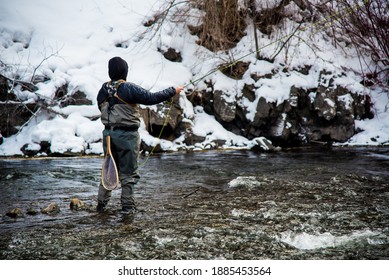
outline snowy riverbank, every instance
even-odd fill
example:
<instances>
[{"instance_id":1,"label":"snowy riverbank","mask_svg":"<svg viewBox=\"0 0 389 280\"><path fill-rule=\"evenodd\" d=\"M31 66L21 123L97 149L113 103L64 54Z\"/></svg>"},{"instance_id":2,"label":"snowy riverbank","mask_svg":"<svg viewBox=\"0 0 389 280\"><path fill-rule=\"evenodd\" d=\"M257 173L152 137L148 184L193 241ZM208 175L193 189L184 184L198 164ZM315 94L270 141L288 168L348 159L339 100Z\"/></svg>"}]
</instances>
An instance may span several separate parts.
<instances>
[{"instance_id":1,"label":"snowy riverbank","mask_svg":"<svg viewBox=\"0 0 389 280\"><path fill-rule=\"evenodd\" d=\"M33 77L43 79L35 84L38 89L32 92L17 84L12 90L24 105L53 101L57 90L65 85L68 94L81 91L92 104L86 105L72 105L63 107L56 104L49 105L49 110L36 110L26 125L20 128L19 132L5 139L0 148L0 156L25 155L22 150L41 151L43 143L49 143L51 153L102 154L101 133L103 127L98 117L99 113L95 100L101 84L107 80L107 61L114 56L122 56L130 65L129 80L151 91L156 91L173 85L185 85L211 71L232 54L236 59L254 50L253 31L248 27L246 36L227 54L212 52L196 44L196 36L190 34L183 24L167 23L157 36L151 36L151 32L144 26L146 20L152 18L164 1L152 0L132 1L126 5L115 1L57 1L53 2L17 0L6 4L0 4L0 42L1 74L10 79L29 80ZM254 54L244 59L250 64L248 72L239 80L231 79L218 71L196 84L196 89L191 84L186 90L208 90L207 81L212 80L214 90L223 92L223 100L227 102L233 101L243 108L248 122L254 121L260 97L279 105L290 97L290 87L295 86L308 89L316 86L323 69L330 71L336 79L334 83L356 94L369 95L374 106L374 118L354 121L356 134L347 141L336 145L389 145L389 129L388 94L381 87L367 88L360 85L362 69L354 49L349 48L347 52L328 43L325 34L314 34L302 33L300 38L314 36L316 41L315 52L308 46L299 42L299 37L290 41L290 57L285 66L285 54L278 56L273 63L256 60ZM146 145L153 146L158 143L163 151L173 151L191 149L208 149L217 146L224 148L251 148L257 141L226 130L215 117L207 113L202 106L194 105L183 93L178 100L182 114L182 122L190 124L191 133L202 140L194 145L185 143L185 134L175 139L160 140L150 134L144 124L140 129L142 140ZM180 51L183 60L179 63L170 61L161 56L161 51L171 47ZM257 88L253 101L242 96L243 87L251 83ZM284 68L297 69L305 65L311 65L310 70L304 75L297 71L284 72ZM264 75L275 72L271 79L253 80L251 73ZM275 50L273 46L263 48L262 55L271 55ZM272 40L263 36L261 43L265 46ZM281 120L286 130L290 123ZM1 99L2 104L7 107L8 101ZM291 6L291 11L297 7Z\"/></svg>"}]
</instances>

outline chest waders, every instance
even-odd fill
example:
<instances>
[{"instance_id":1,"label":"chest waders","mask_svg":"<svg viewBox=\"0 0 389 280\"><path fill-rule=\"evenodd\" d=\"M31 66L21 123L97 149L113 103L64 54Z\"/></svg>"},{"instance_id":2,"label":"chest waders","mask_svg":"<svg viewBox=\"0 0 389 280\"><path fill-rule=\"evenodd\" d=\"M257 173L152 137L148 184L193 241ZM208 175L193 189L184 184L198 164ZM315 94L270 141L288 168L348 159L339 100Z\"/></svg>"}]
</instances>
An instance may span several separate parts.
<instances>
[{"instance_id":1,"label":"chest waders","mask_svg":"<svg viewBox=\"0 0 389 280\"><path fill-rule=\"evenodd\" d=\"M109 133L106 137L106 147L107 145L106 153L103 164L102 169L101 178L103 187L108 190L114 190L119 188L119 175L117 167L114 158L112 154L111 145L111 137ZM117 96L118 98L117 91L118 88L122 82L118 82L120 83L108 85L108 91L109 95L108 100L109 105L108 110L108 127L110 124L109 117L114 105L114 101L113 98Z\"/></svg>"}]
</instances>

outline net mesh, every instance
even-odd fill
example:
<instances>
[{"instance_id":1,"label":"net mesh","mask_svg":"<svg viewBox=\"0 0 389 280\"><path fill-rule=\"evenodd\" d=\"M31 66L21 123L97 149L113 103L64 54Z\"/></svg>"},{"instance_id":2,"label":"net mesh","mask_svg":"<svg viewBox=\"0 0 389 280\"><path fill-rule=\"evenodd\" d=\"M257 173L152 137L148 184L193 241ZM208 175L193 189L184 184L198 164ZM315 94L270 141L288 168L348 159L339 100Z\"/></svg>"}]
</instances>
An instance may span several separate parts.
<instances>
[{"instance_id":1,"label":"net mesh","mask_svg":"<svg viewBox=\"0 0 389 280\"><path fill-rule=\"evenodd\" d=\"M117 189L118 185L118 176L116 166L113 158L111 155L107 155L103 165L102 176L102 183L105 188L109 190Z\"/></svg>"}]
</instances>

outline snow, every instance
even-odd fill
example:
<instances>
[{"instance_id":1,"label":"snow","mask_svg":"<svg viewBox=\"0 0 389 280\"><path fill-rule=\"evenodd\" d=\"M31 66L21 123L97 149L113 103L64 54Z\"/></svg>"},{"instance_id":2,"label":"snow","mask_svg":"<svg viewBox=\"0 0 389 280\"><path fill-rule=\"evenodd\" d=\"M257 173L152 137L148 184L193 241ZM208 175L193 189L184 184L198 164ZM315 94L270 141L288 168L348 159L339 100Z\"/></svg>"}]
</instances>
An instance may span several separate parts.
<instances>
[{"instance_id":1,"label":"snow","mask_svg":"<svg viewBox=\"0 0 389 280\"><path fill-rule=\"evenodd\" d=\"M344 94L346 95L338 96L338 101L343 102L345 104L345 108L348 110L352 107L353 101L353 99L351 95L349 94Z\"/></svg>"},{"instance_id":2,"label":"snow","mask_svg":"<svg viewBox=\"0 0 389 280\"><path fill-rule=\"evenodd\" d=\"M287 117L286 113L283 113L282 115L282 119L279 123L276 128L275 135L276 136L281 136L285 126L286 117Z\"/></svg>"},{"instance_id":3,"label":"snow","mask_svg":"<svg viewBox=\"0 0 389 280\"><path fill-rule=\"evenodd\" d=\"M375 105L376 116L372 119L360 120L356 120L355 124L357 129L361 130L363 132L358 133L346 143L351 146L362 145L367 145L376 146L381 145L382 142L388 145L389 137L389 111L387 98L388 98L387 92L380 91L375 96L375 100L374 107Z\"/></svg>"},{"instance_id":4,"label":"snow","mask_svg":"<svg viewBox=\"0 0 389 280\"><path fill-rule=\"evenodd\" d=\"M244 99L240 102L246 107L247 117L252 120L260 97L278 104L289 98L289 89L292 85L309 89L317 83L320 71L324 69L339 74L334 84L341 85L356 93L363 93L367 90L359 83L360 63L352 49L345 51L341 48L335 48L325 40L323 34L318 34L308 26L302 26L295 37L289 40L289 54L282 50L275 58L275 63L255 60L255 54L245 55L255 50L252 26L248 26L246 36L229 52L212 53L196 44L196 36L192 36L180 23L168 23L153 38L143 25L167 1L159 0L109 1L79 0L57 1L35 0L15 0L0 2L0 70L3 75L28 80L35 74L49 77L49 81L37 83L38 91L33 93L16 89L20 100L31 102L40 98L51 100L57 88L66 85L70 91L81 90L94 105L60 107L55 105L51 109L59 115L39 113L19 133L6 139L0 147L0 155L21 155L21 147L38 150L42 141L49 141L53 152L78 152L84 150L88 153L102 154L101 132L103 127L98 118L99 114L96 104L96 95L102 83L108 80L107 63L112 56L122 56L130 66L128 80L152 91L157 91L170 86L185 85L191 89L190 81L196 81L196 87L201 90L206 88L205 80L213 79L215 89L224 90L226 102L240 96L244 84L255 84L247 72L241 81L232 80L218 71L201 80L204 75L215 70L222 61L240 60L250 62L250 71L262 75L274 73L273 79L261 79L256 84L255 101ZM185 120L193 123L193 133L206 138L203 147L217 139L226 141L225 146L248 147L254 142L227 131L211 116L205 113L200 106L195 108L182 93L180 102ZM386 107L388 103L388 93L378 88L369 92L376 106L376 117L370 120L356 121L357 128L363 130L348 141L347 145L377 145L389 142L389 113ZM271 58L298 25L290 20L287 28L272 37L262 36L260 41L261 55ZM152 145L159 143L166 150L176 150L183 142L182 137L173 141L159 140L151 136L142 125L140 132L143 141ZM182 53L183 63L175 63L164 59L158 49L165 49L171 46ZM306 65L313 65L307 76L295 71L283 72L283 68L294 69ZM315 40L317 46L307 45L308 38ZM348 97L344 96L343 100L348 105ZM291 13L298 8L290 6Z\"/></svg>"},{"instance_id":5,"label":"snow","mask_svg":"<svg viewBox=\"0 0 389 280\"><path fill-rule=\"evenodd\" d=\"M250 142L246 138L236 135L231 132L225 130L221 124L216 121L215 117L207 114L201 109L203 108L199 106L195 108L195 113L196 111L194 122L193 133L196 135L205 137L204 145L209 144L216 140L226 140L226 145L241 146L245 146Z\"/></svg>"}]
</instances>

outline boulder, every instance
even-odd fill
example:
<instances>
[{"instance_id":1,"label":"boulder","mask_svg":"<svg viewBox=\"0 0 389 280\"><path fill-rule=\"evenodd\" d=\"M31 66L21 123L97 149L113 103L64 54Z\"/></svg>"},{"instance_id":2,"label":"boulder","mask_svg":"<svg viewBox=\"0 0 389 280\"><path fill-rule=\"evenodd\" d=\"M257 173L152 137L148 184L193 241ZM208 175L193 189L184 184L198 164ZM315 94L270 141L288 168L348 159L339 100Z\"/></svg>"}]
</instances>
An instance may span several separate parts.
<instances>
[{"instance_id":1,"label":"boulder","mask_svg":"<svg viewBox=\"0 0 389 280\"><path fill-rule=\"evenodd\" d=\"M236 61L235 62L223 64L218 67L218 69L220 69L222 73L229 77L233 79L239 80L243 78L244 75L248 69L250 65L250 62Z\"/></svg>"},{"instance_id":2,"label":"boulder","mask_svg":"<svg viewBox=\"0 0 389 280\"><path fill-rule=\"evenodd\" d=\"M236 101L227 101L224 96L225 95L222 91L218 90L217 89L214 93L214 100L213 105L215 114L217 119L221 120L224 122L230 122L235 119L236 113Z\"/></svg>"},{"instance_id":3,"label":"boulder","mask_svg":"<svg viewBox=\"0 0 389 280\"><path fill-rule=\"evenodd\" d=\"M19 128L29 120L33 114L37 109L36 104L8 103L2 103L0 106L0 130L5 138L15 134L19 131Z\"/></svg>"},{"instance_id":4,"label":"boulder","mask_svg":"<svg viewBox=\"0 0 389 280\"><path fill-rule=\"evenodd\" d=\"M26 144L22 146L21 150L25 156L31 157L36 156L41 148L41 146L40 145L36 145L36 147L31 147L31 145L30 144Z\"/></svg>"},{"instance_id":5,"label":"boulder","mask_svg":"<svg viewBox=\"0 0 389 280\"><path fill-rule=\"evenodd\" d=\"M259 127L267 123L270 115L270 113L273 108L274 103L268 103L264 97L260 97L258 101L256 111L252 125L256 127Z\"/></svg>"},{"instance_id":6,"label":"boulder","mask_svg":"<svg viewBox=\"0 0 389 280\"><path fill-rule=\"evenodd\" d=\"M140 113L143 120L145 124L146 129L151 136L158 137L160 133L163 126L165 125L163 131L162 138L171 140L177 137L179 133L177 130L181 121L183 120L183 115L182 117L183 110L180 105L177 97L173 99L173 106L169 103L161 103L154 106L156 107L145 107L140 109ZM169 115L166 121L167 114Z\"/></svg>"},{"instance_id":7,"label":"boulder","mask_svg":"<svg viewBox=\"0 0 389 280\"><path fill-rule=\"evenodd\" d=\"M341 95L337 97L337 111L339 115L343 116L347 116L354 117L354 104L355 104L353 96L351 94L347 93L348 94Z\"/></svg>"},{"instance_id":8,"label":"boulder","mask_svg":"<svg viewBox=\"0 0 389 280\"><path fill-rule=\"evenodd\" d=\"M60 103L60 107L65 107L71 105L92 105L93 103L86 95L85 93L79 90L78 90L73 93L74 94L64 96L63 98L64 98ZM63 88L59 88L56 94L60 95L64 95L65 93L61 91L65 91L64 90ZM59 94L58 92L59 90Z\"/></svg>"},{"instance_id":9,"label":"boulder","mask_svg":"<svg viewBox=\"0 0 389 280\"><path fill-rule=\"evenodd\" d=\"M167 60L174 62L182 62L182 57L180 52L170 47L166 50L159 49L159 50Z\"/></svg>"},{"instance_id":10,"label":"boulder","mask_svg":"<svg viewBox=\"0 0 389 280\"><path fill-rule=\"evenodd\" d=\"M200 143L206 140L206 137L202 136L199 136L192 133L194 132L188 131L185 138L184 143L189 146L195 145L196 143Z\"/></svg>"},{"instance_id":11,"label":"boulder","mask_svg":"<svg viewBox=\"0 0 389 280\"><path fill-rule=\"evenodd\" d=\"M353 119L349 117L345 117L337 122L335 122L327 126L323 127L322 126L319 130L321 135L320 139L316 139L319 140L327 140L340 142L344 142L354 135L355 131L354 119Z\"/></svg>"},{"instance_id":12,"label":"boulder","mask_svg":"<svg viewBox=\"0 0 389 280\"><path fill-rule=\"evenodd\" d=\"M328 121L332 119L336 116L337 111L336 110L336 105L335 100L331 97L323 92L321 93L318 92L315 99L313 104L318 116L323 118Z\"/></svg>"},{"instance_id":13,"label":"boulder","mask_svg":"<svg viewBox=\"0 0 389 280\"><path fill-rule=\"evenodd\" d=\"M253 102L255 99L255 86L252 84L245 84L242 90L242 98L246 98L251 102Z\"/></svg>"},{"instance_id":14,"label":"boulder","mask_svg":"<svg viewBox=\"0 0 389 280\"><path fill-rule=\"evenodd\" d=\"M160 144L158 144L154 146L155 145L150 145L146 143L143 141L141 141L140 150L143 152L149 152L153 151L153 153L159 153L163 152L163 151Z\"/></svg>"},{"instance_id":15,"label":"boulder","mask_svg":"<svg viewBox=\"0 0 389 280\"><path fill-rule=\"evenodd\" d=\"M257 137L252 140L253 146L251 149L251 150L259 152L270 152L279 151L282 149L279 147L277 147L273 145L271 141L264 137Z\"/></svg>"}]
</instances>

